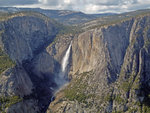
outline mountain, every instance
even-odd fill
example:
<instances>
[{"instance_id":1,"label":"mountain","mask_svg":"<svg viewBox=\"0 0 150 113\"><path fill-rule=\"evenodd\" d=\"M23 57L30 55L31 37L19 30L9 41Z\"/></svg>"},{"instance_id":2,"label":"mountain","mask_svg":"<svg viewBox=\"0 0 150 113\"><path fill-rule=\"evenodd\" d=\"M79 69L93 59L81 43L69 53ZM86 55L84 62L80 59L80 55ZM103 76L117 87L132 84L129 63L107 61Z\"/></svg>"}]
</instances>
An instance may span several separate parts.
<instances>
[{"instance_id":1,"label":"mountain","mask_svg":"<svg viewBox=\"0 0 150 113\"><path fill-rule=\"evenodd\" d=\"M6 62L3 61L4 65L2 64L2 68L6 69L7 66L7 70L1 73L0 86L1 90L0 92L1 98L2 96L1 103L2 105L0 110L3 111L6 107L10 106L14 103L18 103L18 99L20 101L22 101L14 107L12 106L11 110L7 110L8 113L16 112L20 113L24 111L25 112L32 112L39 111L43 112L46 108L45 107L49 105L50 99L48 99L52 96L52 92L49 88L49 86L52 86L52 79L49 78L47 74L51 72L51 69L47 70L46 71L45 73L39 72L37 76L32 69L35 68L36 64L31 65L31 61L33 63L36 58L38 59L39 56L43 54L46 55L48 63L49 61L50 63L52 58L45 50L45 49L49 44L53 42L56 36L63 27L55 21L41 14L32 12L33 13L26 12L22 13L17 13L12 15L8 15L8 16L4 18L5 20L2 19L0 25L1 34L0 37L0 41L2 53L6 53L8 58L6 59ZM16 98L15 102L10 98ZM40 72L42 65L38 68ZM43 66L48 66L50 65L43 64ZM12 64L11 62L14 62L14 65L10 65ZM7 59L11 59L9 62ZM2 59L4 55L2 54ZM52 73L50 77L53 75ZM38 109L37 111L37 107L38 105Z\"/></svg>"},{"instance_id":2,"label":"mountain","mask_svg":"<svg viewBox=\"0 0 150 113\"><path fill-rule=\"evenodd\" d=\"M3 11L0 14L0 74L0 111L8 113L76 113L137 113L150 113L150 75L150 14L149 10L143 10L141 11L131 12L123 14L123 17L117 16L107 16L107 23L101 24L98 19L92 20L84 24L80 24L77 28L82 26L80 32L73 28L60 24L56 21L40 13L29 11L13 12ZM130 15L126 19L126 15ZM97 24L95 26L94 20ZM90 24L93 27L89 27Z\"/></svg>"},{"instance_id":3,"label":"mountain","mask_svg":"<svg viewBox=\"0 0 150 113\"><path fill-rule=\"evenodd\" d=\"M140 10L129 12L124 13L115 15L108 15L98 18L94 19L94 20L83 23L79 25L79 27L85 30L86 30L99 27L110 24L116 23L120 21L130 19L139 15L143 15L150 12L150 9L142 9L144 10Z\"/></svg>"},{"instance_id":4,"label":"mountain","mask_svg":"<svg viewBox=\"0 0 150 113\"><path fill-rule=\"evenodd\" d=\"M23 8L7 7L0 7L0 11L3 12L8 12L6 13L10 12L8 13L23 11L33 11L41 13L49 17L54 19L63 24L67 25L71 25L83 23L89 21L93 19L97 19L95 18L111 15L116 15L112 13L96 14L85 14L81 12L72 11L68 10L49 10L37 8Z\"/></svg>"},{"instance_id":5,"label":"mountain","mask_svg":"<svg viewBox=\"0 0 150 113\"><path fill-rule=\"evenodd\" d=\"M50 113L56 112L63 113L75 113L73 112L82 113L144 113L150 113L149 95L150 71L150 58L149 54L150 50L150 38L149 40L150 28L149 24L150 22L150 13L145 14L141 14L135 17L128 19L123 20L96 28L88 30L80 34L73 39L72 50L72 58L70 70L70 75L72 79L70 83L64 88L56 94L55 100L50 104L49 109Z\"/></svg>"}]
</instances>

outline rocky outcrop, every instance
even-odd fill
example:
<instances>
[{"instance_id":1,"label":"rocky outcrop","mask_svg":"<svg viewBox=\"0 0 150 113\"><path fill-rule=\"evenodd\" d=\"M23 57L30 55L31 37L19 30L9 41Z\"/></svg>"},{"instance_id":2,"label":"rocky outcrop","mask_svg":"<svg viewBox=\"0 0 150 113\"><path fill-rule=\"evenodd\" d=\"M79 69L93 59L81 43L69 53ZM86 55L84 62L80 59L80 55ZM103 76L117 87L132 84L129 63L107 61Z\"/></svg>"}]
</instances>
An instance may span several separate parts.
<instances>
[{"instance_id":1,"label":"rocky outcrop","mask_svg":"<svg viewBox=\"0 0 150 113\"><path fill-rule=\"evenodd\" d=\"M2 35L2 40L6 53L9 54L10 58L14 60L19 63L22 63L23 60L28 60L33 58L33 56L41 52L45 45L48 44L53 41L53 40L58 32L58 28L55 27L55 23L50 22L52 21L45 22L47 21L36 17L32 17L26 16L24 17L16 17L9 20L3 23L2 23L1 27L2 25L4 32Z\"/></svg>"},{"instance_id":2,"label":"rocky outcrop","mask_svg":"<svg viewBox=\"0 0 150 113\"><path fill-rule=\"evenodd\" d=\"M29 77L27 73L23 68L24 67L14 67L16 68L9 69L4 72L1 74L0 85L1 90L0 93L2 95L8 96L9 94L9 96L13 95L17 95L23 97L23 96L31 94L32 92L33 85L30 78Z\"/></svg>"},{"instance_id":3,"label":"rocky outcrop","mask_svg":"<svg viewBox=\"0 0 150 113\"><path fill-rule=\"evenodd\" d=\"M29 99L31 100L25 100L21 102L15 104L9 107L4 111L7 113L31 113L29 112L34 113L38 113L39 111L38 105L36 100Z\"/></svg>"},{"instance_id":4,"label":"rocky outcrop","mask_svg":"<svg viewBox=\"0 0 150 113\"><path fill-rule=\"evenodd\" d=\"M114 113L119 112L136 113L144 112L149 112L149 83L149 43L149 35L150 27L149 29L150 18L149 13L148 15L144 15L133 18L109 25L104 26L90 30L80 34L73 39L72 50L72 62L71 73L73 78L69 85L56 94L56 99L50 104L49 109L50 112L67 113L73 112L84 113L101 113L112 112Z\"/></svg>"}]
</instances>

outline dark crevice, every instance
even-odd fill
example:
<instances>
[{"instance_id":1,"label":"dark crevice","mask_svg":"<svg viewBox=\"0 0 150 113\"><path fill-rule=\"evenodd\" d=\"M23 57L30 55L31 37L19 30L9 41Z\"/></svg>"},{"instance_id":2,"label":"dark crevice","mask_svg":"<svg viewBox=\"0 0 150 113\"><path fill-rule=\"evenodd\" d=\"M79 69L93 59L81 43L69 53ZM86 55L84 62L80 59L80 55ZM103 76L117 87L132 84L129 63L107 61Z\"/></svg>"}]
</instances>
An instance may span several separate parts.
<instances>
[{"instance_id":1,"label":"dark crevice","mask_svg":"<svg viewBox=\"0 0 150 113\"><path fill-rule=\"evenodd\" d=\"M42 78L37 75L32 71L33 69L32 64L31 66L31 61L24 61L23 66L26 71L30 77L31 80L34 86L32 94L29 95L24 97L24 99L33 99L38 100L38 104L40 111L40 113L45 113L48 108L49 105L51 101L51 99L53 96L53 94L54 90L52 90L57 88L57 84L54 81L54 74L50 73L40 73L42 74Z\"/></svg>"}]
</instances>

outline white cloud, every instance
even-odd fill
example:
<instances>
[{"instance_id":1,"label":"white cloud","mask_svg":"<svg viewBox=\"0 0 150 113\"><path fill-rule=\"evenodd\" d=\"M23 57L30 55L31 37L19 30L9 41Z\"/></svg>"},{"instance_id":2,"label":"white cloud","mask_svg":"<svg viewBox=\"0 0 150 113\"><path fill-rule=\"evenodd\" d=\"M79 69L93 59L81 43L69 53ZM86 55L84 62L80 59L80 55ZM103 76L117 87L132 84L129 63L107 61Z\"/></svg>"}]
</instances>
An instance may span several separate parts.
<instances>
[{"instance_id":1,"label":"white cloud","mask_svg":"<svg viewBox=\"0 0 150 113\"><path fill-rule=\"evenodd\" d=\"M70 4L72 2L69 0L64 0L65 5L66 4Z\"/></svg>"},{"instance_id":2,"label":"white cloud","mask_svg":"<svg viewBox=\"0 0 150 113\"><path fill-rule=\"evenodd\" d=\"M47 4L48 2L48 0L38 0L39 2L43 4Z\"/></svg>"},{"instance_id":3,"label":"white cloud","mask_svg":"<svg viewBox=\"0 0 150 113\"><path fill-rule=\"evenodd\" d=\"M11 6L24 7L28 7L32 8L33 7L37 7L49 9L61 9L72 10L81 11L87 13L97 13L114 12L118 13L123 12L130 11L138 9L149 8L150 6L150 0L22 0L25 2L19 3L18 4L17 0L4 0L6 1L0 0L0 6ZM13 4L8 4L8 2L11 3Z\"/></svg>"}]
</instances>

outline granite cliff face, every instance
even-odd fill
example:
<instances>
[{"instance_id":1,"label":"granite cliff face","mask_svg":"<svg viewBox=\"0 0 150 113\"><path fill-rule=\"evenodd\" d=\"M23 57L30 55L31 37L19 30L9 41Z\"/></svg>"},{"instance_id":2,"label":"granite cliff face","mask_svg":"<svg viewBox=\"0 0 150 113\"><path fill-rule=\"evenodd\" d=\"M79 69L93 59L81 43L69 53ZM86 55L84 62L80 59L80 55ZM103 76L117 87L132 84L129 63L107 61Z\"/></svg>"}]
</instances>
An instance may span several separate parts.
<instances>
[{"instance_id":1,"label":"granite cliff face","mask_svg":"<svg viewBox=\"0 0 150 113\"><path fill-rule=\"evenodd\" d=\"M0 48L8 54L11 59L15 62L15 66L8 69L1 74L0 85L0 96L5 97L9 97L9 99L6 98L7 101L13 100L12 104L6 105L0 98L0 104L4 103L4 107L0 108L0 110L10 113L43 113L47 111L49 113L75 113L73 112L82 113L118 113L122 112L131 113L148 113L150 110L149 106L150 94L149 90L150 78L150 58L149 54L150 50L150 17L149 13L135 17L122 20L118 22L114 22L108 25L99 26L81 33L73 35L73 34L58 35L59 31L63 28L60 24L40 14L35 14L31 16L29 13L22 13L18 16L14 16L5 21L0 22ZM57 82L60 72L62 59L71 42L72 42L71 50L66 72L70 81L71 82L64 87L60 88Z\"/></svg>"},{"instance_id":2,"label":"granite cliff face","mask_svg":"<svg viewBox=\"0 0 150 113\"><path fill-rule=\"evenodd\" d=\"M54 65L53 62L55 62L51 56L46 52L46 48L54 39L58 33L60 29L60 25L56 22L55 21L48 18L43 15L35 13L29 14L31 13L26 12L24 13L20 13L19 16L15 16L15 15L9 19L0 23L1 34L0 38L0 42L2 50L9 55L10 58L15 62L15 66L7 70L1 74L0 85L1 90L0 93L1 97L9 98L12 97L17 96L22 100L6 109L4 108L6 107L0 108L4 111L10 113L27 113L31 111L33 112L31 113L38 112L45 112L45 111L51 100L52 94L53 92L51 88L50 90L50 86L55 86L55 83L52 82L54 77L53 69ZM48 67L49 69L45 69L45 67ZM41 60L44 59L45 63ZM42 61L42 64L39 62Z\"/></svg>"},{"instance_id":3,"label":"granite cliff face","mask_svg":"<svg viewBox=\"0 0 150 113\"><path fill-rule=\"evenodd\" d=\"M150 80L149 75L150 74L149 70L149 51L150 47L149 38L150 28L149 24L150 22L150 18L149 14L125 20L115 23L90 30L89 30L74 37L72 47L72 65L70 69L71 77L72 79L69 85L64 88L56 94L56 99L51 103L49 108L49 112L66 113L76 112L81 113L112 113L110 112L117 113L125 112L130 113L145 113L149 112L149 84Z\"/></svg>"}]
</instances>

